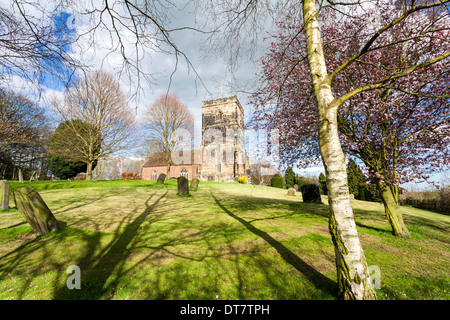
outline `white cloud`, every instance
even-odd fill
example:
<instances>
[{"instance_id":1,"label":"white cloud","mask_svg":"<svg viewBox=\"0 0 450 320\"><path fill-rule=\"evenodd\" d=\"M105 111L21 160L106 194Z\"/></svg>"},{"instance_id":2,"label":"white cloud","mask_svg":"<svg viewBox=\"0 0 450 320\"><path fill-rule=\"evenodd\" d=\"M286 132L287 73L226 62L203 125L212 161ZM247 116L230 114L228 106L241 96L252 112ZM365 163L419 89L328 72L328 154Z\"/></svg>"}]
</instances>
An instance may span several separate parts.
<instances>
[{"instance_id":1,"label":"white cloud","mask_svg":"<svg viewBox=\"0 0 450 320\"><path fill-rule=\"evenodd\" d=\"M323 165L317 165L315 166L311 166L304 168L295 170L295 172L299 174L300 175L312 175L317 176L321 173L325 173L325 171Z\"/></svg>"}]
</instances>

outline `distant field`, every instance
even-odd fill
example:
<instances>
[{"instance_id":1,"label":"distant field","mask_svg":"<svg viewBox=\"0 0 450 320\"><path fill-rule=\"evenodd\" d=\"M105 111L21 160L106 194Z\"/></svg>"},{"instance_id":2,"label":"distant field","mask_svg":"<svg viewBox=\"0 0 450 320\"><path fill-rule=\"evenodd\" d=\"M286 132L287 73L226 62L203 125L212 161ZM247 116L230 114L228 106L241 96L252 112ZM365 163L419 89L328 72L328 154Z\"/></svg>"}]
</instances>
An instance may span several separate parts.
<instances>
[{"instance_id":1,"label":"distant field","mask_svg":"<svg viewBox=\"0 0 450 320\"><path fill-rule=\"evenodd\" d=\"M289 197L286 190L266 187L225 183L200 182L199 189L189 197L177 197L176 181L167 181L162 186L150 181L117 180L113 181L74 181L28 182L24 184L38 191L54 214L65 226L62 230L41 236L34 236L30 227L10 202L11 209L0 212L0 299L296 299L336 299L337 289L334 259L334 249L328 230L328 200L323 196L324 204L302 204L301 193ZM412 235L412 239L400 239L392 236L381 204L352 200L357 226L368 264L378 266L381 271L381 289L377 290L378 299L450 299L450 263L449 237L450 216L402 206L405 221ZM67 269L72 264L81 268L81 290L70 290L66 288ZM11 182L11 190L23 185Z\"/></svg>"}]
</instances>

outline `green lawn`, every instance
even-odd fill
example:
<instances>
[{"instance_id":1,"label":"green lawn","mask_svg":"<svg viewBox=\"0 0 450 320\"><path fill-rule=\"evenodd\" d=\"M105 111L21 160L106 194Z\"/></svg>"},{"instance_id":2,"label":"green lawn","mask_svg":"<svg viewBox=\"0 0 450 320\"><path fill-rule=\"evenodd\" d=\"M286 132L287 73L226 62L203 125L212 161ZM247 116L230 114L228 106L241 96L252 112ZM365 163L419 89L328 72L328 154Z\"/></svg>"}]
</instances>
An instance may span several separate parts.
<instances>
[{"instance_id":1,"label":"green lawn","mask_svg":"<svg viewBox=\"0 0 450 320\"><path fill-rule=\"evenodd\" d=\"M189 197L177 197L176 181L168 181L162 186L150 181L121 181L79 181L29 182L25 184L38 191L58 220L64 223L64 228L60 231L36 237L11 200L11 209L0 212L0 299L336 299L336 280L334 260L334 249L328 230L328 204L302 204L301 195L287 196L287 190L265 187L227 183L200 182L199 189ZM450 264L449 235L450 217L427 211L406 207L401 207L412 239L393 238L381 204L352 200L359 234L369 265L377 265L381 271L381 289L377 290L378 299L450 299ZM81 268L81 290L67 290L66 281L70 274L65 272L71 264ZM11 181L11 190L23 185Z\"/></svg>"}]
</instances>

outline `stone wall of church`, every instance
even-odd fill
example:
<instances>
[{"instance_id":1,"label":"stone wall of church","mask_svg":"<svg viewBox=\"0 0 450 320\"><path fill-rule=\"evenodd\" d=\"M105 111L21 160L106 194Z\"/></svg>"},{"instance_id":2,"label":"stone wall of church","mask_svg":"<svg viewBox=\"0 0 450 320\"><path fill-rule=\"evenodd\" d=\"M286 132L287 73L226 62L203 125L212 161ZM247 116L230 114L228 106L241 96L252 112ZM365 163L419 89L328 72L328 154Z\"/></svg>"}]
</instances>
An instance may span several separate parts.
<instances>
[{"instance_id":1,"label":"stone wall of church","mask_svg":"<svg viewBox=\"0 0 450 320\"><path fill-rule=\"evenodd\" d=\"M248 162L245 151L244 118L244 111L236 96L225 98L202 102L202 148L203 160L199 178L203 180L228 182L233 181L240 176L246 175L246 170L248 166Z\"/></svg>"}]
</instances>

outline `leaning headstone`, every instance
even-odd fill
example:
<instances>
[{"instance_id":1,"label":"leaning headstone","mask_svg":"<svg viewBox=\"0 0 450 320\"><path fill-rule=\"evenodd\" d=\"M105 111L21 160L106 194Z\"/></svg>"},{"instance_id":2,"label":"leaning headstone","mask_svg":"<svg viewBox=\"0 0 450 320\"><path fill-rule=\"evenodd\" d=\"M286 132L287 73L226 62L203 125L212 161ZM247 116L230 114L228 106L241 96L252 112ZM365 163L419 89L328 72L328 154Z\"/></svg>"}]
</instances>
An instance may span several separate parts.
<instances>
[{"instance_id":1,"label":"leaning headstone","mask_svg":"<svg viewBox=\"0 0 450 320\"><path fill-rule=\"evenodd\" d=\"M5 210L9 208L9 182L6 180L0 180L0 208L1 210Z\"/></svg>"},{"instance_id":2,"label":"leaning headstone","mask_svg":"<svg viewBox=\"0 0 450 320\"><path fill-rule=\"evenodd\" d=\"M319 186L313 183L308 183L303 185L302 184L301 190L303 201L303 202L308 203L322 203Z\"/></svg>"},{"instance_id":3,"label":"leaning headstone","mask_svg":"<svg viewBox=\"0 0 450 320\"><path fill-rule=\"evenodd\" d=\"M296 184L294 184L293 189L294 187L295 191L298 191L298 185Z\"/></svg>"},{"instance_id":4,"label":"leaning headstone","mask_svg":"<svg viewBox=\"0 0 450 320\"><path fill-rule=\"evenodd\" d=\"M27 187L21 187L13 192L13 198L15 202L17 209L22 213L26 220L33 228L36 233L40 234L49 232L53 230L58 229L59 225L57 221L52 213L39 194L39 193Z\"/></svg>"},{"instance_id":5,"label":"leaning headstone","mask_svg":"<svg viewBox=\"0 0 450 320\"><path fill-rule=\"evenodd\" d=\"M189 194L189 182L187 178L183 177L178 177L177 180L178 190L178 194L181 195Z\"/></svg>"},{"instance_id":6,"label":"leaning headstone","mask_svg":"<svg viewBox=\"0 0 450 320\"><path fill-rule=\"evenodd\" d=\"M290 195L295 196L296 190L293 188L289 188L287 194Z\"/></svg>"},{"instance_id":7,"label":"leaning headstone","mask_svg":"<svg viewBox=\"0 0 450 320\"><path fill-rule=\"evenodd\" d=\"M190 190L196 191L198 187L199 183L199 180L197 178L193 178L190 185Z\"/></svg>"},{"instance_id":8,"label":"leaning headstone","mask_svg":"<svg viewBox=\"0 0 450 320\"><path fill-rule=\"evenodd\" d=\"M158 177L157 182L159 184L165 183L164 182L166 178L166 174L161 173Z\"/></svg>"}]
</instances>

